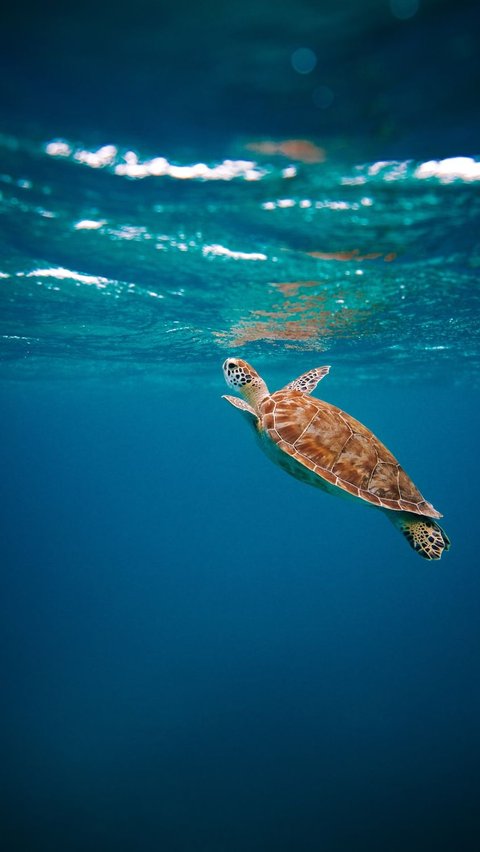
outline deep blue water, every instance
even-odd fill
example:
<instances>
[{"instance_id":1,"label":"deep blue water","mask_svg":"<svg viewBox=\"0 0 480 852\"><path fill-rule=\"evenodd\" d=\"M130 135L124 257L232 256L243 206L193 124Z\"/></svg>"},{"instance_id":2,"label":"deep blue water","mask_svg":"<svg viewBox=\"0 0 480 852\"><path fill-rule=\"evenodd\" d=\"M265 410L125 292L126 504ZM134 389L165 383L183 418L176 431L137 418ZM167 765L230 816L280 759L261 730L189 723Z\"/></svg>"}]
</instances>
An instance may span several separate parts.
<instances>
[{"instance_id":1,"label":"deep blue water","mask_svg":"<svg viewBox=\"0 0 480 852\"><path fill-rule=\"evenodd\" d=\"M211 1L204 5L139 2L134 9L107 5L5 12L0 99L0 355L2 558L0 609L2 709L1 834L7 852L124 852L466 852L479 846L480 586L477 547L479 398L479 197L477 9L469 2L258 3L228 6ZM387 444L428 499L442 512L452 548L437 564L420 559L378 511L322 494L291 479L261 455L242 416L223 401L222 361L230 354L251 360L274 391L312 366L332 365L315 393L363 420Z\"/></svg>"}]
</instances>

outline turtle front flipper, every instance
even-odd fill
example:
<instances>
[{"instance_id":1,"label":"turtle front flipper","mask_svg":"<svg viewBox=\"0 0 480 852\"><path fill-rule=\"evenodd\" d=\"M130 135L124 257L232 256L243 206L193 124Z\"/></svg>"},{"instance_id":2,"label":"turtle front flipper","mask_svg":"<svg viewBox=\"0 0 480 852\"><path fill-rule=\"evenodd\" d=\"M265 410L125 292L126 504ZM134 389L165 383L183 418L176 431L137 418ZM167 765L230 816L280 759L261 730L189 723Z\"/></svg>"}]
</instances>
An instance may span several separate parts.
<instances>
[{"instance_id":1,"label":"turtle front flipper","mask_svg":"<svg viewBox=\"0 0 480 852\"><path fill-rule=\"evenodd\" d=\"M328 373L330 369L330 366L322 366L324 367L315 368L303 374L296 379L285 386L282 390L296 390L304 393L309 394L315 389L317 385Z\"/></svg>"},{"instance_id":2,"label":"turtle front flipper","mask_svg":"<svg viewBox=\"0 0 480 852\"><path fill-rule=\"evenodd\" d=\"M412 548L424 558L432 560L440 559L444 550L449 551L451 544L446 532L431 518L404 512L388 512L389 518L403 534Z\"/></svg>"},{"instance_id":3,"label":"turtle front flipper","mask_svg":"<svg viewBox=\"0 0 480 852\"><path fill-rule=\"evenodd\" d=\"M222 398L228 401L230 404L239 409L246 414L248 419L250 420L253 418L257 423L258 418L256 413L252 407L245 400L241 398L228 395L222 395Z\"/></svg>"}]
</instances>

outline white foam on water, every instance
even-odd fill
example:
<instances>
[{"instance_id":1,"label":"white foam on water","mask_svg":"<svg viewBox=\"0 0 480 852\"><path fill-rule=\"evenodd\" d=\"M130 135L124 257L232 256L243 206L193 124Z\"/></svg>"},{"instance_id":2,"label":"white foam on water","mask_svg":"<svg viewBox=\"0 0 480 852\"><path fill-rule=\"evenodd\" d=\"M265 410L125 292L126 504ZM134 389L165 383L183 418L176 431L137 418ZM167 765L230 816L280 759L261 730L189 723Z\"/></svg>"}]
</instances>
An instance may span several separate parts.
<instances>
[{"instance_id":1,"label":"white foam on water","mask_svg":"<svg viewBox=\"0 0 480 852\"><path fill-rule=\"evenodd\" d=\"M110 279L100 276L89 275L80 273L61 267L53 267L49 268L37 268L25 274L27 278L35 277L40 278L53 278L59 280L73 280L82 284L93 285L102 288L113 282Z\"/></svg>"},{"instance_id":2,"label":"white foam on water","mask_svg":"<svg viewBox=\"0 0 480 852\"><path fill-rule=\"evenodd\" d=\"M219 244L214 244L212 245L207 245L203 246L202 251L203 255L207 256L211 255L229 257L238 260L266 261L268 259L265 254L256 252L250 253L239 251L233 251Z\"/></svg>"}]
</instances>

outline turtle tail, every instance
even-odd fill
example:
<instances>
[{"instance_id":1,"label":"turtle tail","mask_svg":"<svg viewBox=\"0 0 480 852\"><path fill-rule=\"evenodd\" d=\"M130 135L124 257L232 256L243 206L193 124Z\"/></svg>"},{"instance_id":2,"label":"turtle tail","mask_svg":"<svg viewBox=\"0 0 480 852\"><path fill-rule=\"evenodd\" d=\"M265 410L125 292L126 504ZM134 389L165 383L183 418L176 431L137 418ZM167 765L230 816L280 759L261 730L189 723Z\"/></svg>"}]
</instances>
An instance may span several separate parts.
<instances>
[{"instance_id":1,"label":"turtle tail","mask_svg":"<svg viewBox=\"0 0 480 852\"><path fill-rule=\"evenodd\" d=\"M444 530L431 518L411 513L403 512L392 512L388 515L396 527L401 531L412 548L425 559L435 560L440 559L444 550L448 551L451 545L448 537Z\"/></svg>"}]
</instances>

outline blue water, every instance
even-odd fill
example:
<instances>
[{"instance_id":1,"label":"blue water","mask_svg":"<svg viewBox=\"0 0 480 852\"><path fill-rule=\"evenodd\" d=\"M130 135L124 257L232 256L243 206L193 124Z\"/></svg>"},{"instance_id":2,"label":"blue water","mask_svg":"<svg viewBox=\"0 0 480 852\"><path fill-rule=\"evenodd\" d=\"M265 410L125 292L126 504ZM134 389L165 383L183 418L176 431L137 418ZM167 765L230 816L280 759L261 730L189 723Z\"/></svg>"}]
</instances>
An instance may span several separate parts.
<instances>
[{"instance_id":1,"label":"blue water","mask_svg":"<svg viewBox=\"0 0 480 852\"><path fill-rule=\"evenodd\" d=\"M7 852L125 852L466 852L479 846L480 585L476 537L480 364L478 84L480 64L474 41L479 12L469 2L306 2L179 5L144 1L127 10L107 5L5 12L0 99L0 354L2 557L0 609L2 709L1 834ZM440 511L453 548L437 563L422 561L378 511L322 494L290 478L263 457L240 413L223 401L222 361L230 355L251 360L274 391L312 366L332 365L315 393L367 424L390 448L424 494Z\"/></svg>"}]
</instances>

